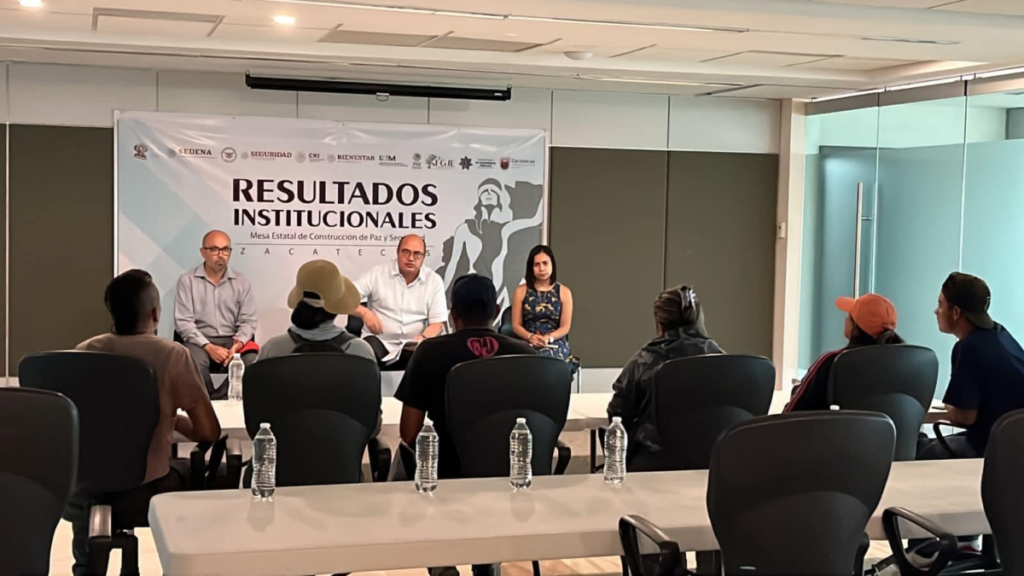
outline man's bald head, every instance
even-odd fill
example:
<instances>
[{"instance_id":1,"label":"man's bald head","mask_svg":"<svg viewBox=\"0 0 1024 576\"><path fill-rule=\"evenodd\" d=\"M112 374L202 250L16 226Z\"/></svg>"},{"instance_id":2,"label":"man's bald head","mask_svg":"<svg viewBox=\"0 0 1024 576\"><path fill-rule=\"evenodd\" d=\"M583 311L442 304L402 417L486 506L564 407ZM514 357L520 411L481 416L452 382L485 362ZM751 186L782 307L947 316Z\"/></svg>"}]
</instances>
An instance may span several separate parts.
<instances>
[{"instance_id":1,"label":"man's bald head","mask_svg":"<svg viewBox=\"0 0 1024 576\"><path fill-rule=\"evenodd\" d=\"M204 264L208 274L215 278L220 278L226 271L231 253L231 241L227 234L219 230L212 230L203 237L200 253L204 260Z\"/></svg>"},{"instance_id":2,"label":"man's bald head","mask_svg":"<svg viewBox=\"0 0 1024 576\"><path fill-rule=\"evenodd\" d=\"M143 270L132 269L112 279L105 290L105 303L113 322L114 334L127 335L154 333L159 318L160 302L160 294L149 273Z\"/></svg>"},{"instance_id":3,"label":"man's bald head","mask_svg":"<svg viewBox=\"0 0 1024 576\"><path fill-rule=\"evenodd\" d=\"M218 246L217 247L231 246L231 241L229 236L225 232L218 230L211 230L205 234L202 240L202 247Z\"/></svg>"},{"instance_id":4,"label":"man's bald head","mask_svg":"<svg viewBox=\"0 0 1024 576\"><path fill-rule=\"evenodd\" d=\"M426 249L425 240L421 236L414 234L410 234L403 237L400 242L397 252L398 257L397 260L399 269L406 281L411 282L419 275L426 253Z\"/></svg>"},{"instance_id":5,"label":"man's bald head","mask_svg":"<svg viewBox=\"0 0 1024 576\"><path fill-rule=\"evenodd\" d=\"M422 236L415 234L410 234L403 237L400 241L398 248L400 252L404 247L414 251L419 251L425 253L426 249L425 241Z\"/></svg>"}]
</instances>

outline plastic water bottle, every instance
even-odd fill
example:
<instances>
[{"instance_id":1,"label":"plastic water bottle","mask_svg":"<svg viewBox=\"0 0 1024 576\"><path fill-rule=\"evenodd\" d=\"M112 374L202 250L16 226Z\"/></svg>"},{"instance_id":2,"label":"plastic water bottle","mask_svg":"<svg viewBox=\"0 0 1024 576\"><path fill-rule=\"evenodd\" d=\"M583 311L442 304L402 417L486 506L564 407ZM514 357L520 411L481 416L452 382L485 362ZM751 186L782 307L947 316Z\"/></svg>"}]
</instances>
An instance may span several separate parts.
<instances>
[{"instance_id":1,"label":"plastic water bottle","mask_svg":"<svg viewBox=\"0 0 1024 576\"><path fill-rule=\"evenodd\" d=\"M420 433L417 436L415 449L416 457L415 488L419 493L430 494L436 490L438 483L438 473L439 439L430 419L426 419Z\"/></svg>"},{"instance_id":2,"label":"plastic water bottle","mask_svg":"<svg viewBox=\"0 0 1024 576\"><path fill-rule=\"evenodd\" d=\"M235 353L229 365L228 376L228 397L229 401L242 401L242 384L245 367L245 365L238 353Z\"/></svg>"},{"instance_id":3,"label":"plastic water bottle","mask_svg":"<svg viewBox=\"0 0 1024 576\"><path fill-rule=\"evenodd\" d=\"M604 450L605 454L604 477L605 484L618 485L623 483L626 473L627 433L619 417L613 417L611 426L609 427L605 436Z\"/></svg>"},{"instance_id":4,"label":"plastic water bottle","mask_svg":"<svg viewBox=\"0 0 1024 576\"><path fill-rule=\"evenodd\" d=\"M270 423L261 423L260 428L253 441L253 454L252 463L253 467L252 482L252 493L254 497L263 500L272 499L276 485L276 439L270 429Z\"/></svg>"},{"instance_id":5,"label":"plastic water bottle","mask_svg":"<svg viewBox=\"0 0 1024 576\"><path fill-rule=\"evenodd\" d=\"M510 484L515 490L526 489L532 485L532 435L526 424L526 418L518 418L510 436Z\"/></svg>"}]
</instances>

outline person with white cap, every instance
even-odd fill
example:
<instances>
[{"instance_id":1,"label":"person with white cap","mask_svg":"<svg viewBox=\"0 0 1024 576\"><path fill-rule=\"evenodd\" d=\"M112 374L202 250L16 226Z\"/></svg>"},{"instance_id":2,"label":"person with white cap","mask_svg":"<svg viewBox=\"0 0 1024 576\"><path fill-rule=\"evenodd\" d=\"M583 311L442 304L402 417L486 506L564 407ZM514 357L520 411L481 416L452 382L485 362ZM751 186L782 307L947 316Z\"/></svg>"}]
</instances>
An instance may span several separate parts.
<instances>
[{"instance_id":1,"label":"person with white cap","mask_svg":"<svg viewBox=\"0 0 1024 576\"><path fill-rule=\"evenodd\" d=\"M351 314L360 305L360 292L349 279L342 275L335 264L326 260L313 260L302 265L297 273L295 286L288 296L288 307L294 310L291 316L292 325L286 333L269 339L261 348L257 361L294 353L334 351L350 354L377 361L372 349L366 341L348 333L334 322L338 314Z\"/></svg>"}]
</instances>

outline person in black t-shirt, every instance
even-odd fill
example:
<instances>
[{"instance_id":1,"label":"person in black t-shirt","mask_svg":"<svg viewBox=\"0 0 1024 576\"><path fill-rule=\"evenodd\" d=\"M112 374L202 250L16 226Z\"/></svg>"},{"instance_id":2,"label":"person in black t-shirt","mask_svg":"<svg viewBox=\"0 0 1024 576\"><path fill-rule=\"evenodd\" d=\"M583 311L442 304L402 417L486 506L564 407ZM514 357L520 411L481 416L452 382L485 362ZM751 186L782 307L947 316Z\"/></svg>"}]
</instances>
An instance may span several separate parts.
<instances>
[{"instance_id":1,"label":"person in black t-shirt","mask_svg":"<svg viewBox=\"0 0 1024 576\"><path fill-rule=\"evenodd\" d=\"M946 437L944 443L935 439L920 438L917 459L924 460L959 458L975 458L984 456L992 426L1004 414L1024 407L1024 350L1006 329L993 321L988 312L992 292L983 280L972 275L954 272L944 281L935 313L940 331L958 337L952 351L952 373L944 399L950 422L956 426L966 428L966 432Z\"/></svg>"},{"instance_id":2,"label":"person in black t-shirt","mask_svg":"<svg viewBox=\"0 0 1024 576\"><path fill-rule=\"evenodd\" d=\"M495 287L490 279L476 274L469 274L456 279L452 289L451 318L455 333L426 340L420 343L410 360L395 396L403 405L400 426L400 434L403 441L412 447L423 425L425 414L430 416L439 437L439 478L458 478L461 474L461 467L452 441L447 429L445 411L445 384L449 371L458 364L477 359L519 354L535 355L536 351L525 341L498 334L492 327L499 313Z\"/></svg>"}]
</instances>

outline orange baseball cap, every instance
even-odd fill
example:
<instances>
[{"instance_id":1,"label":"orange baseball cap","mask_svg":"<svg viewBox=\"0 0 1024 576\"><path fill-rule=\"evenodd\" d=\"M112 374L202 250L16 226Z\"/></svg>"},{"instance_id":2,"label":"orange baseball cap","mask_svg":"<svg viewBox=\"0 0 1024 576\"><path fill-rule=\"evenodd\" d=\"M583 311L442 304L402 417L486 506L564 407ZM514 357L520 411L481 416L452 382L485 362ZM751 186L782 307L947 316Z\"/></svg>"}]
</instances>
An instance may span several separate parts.
<instances>
[{"instance_id":1,"label":"orange baseball cap","mask_svg":"<svg viewBox=\"0 0 1024 576\"><path fill-rule=\"evenodd\" d=\"M835 302L836 307L840 310L849 314L857 325L872 337L876 337L888 330L895 330L898 318L897 312L893 303L881 295L870 293L858 298L840 297Z\"/></svg>"}]
</instances>

